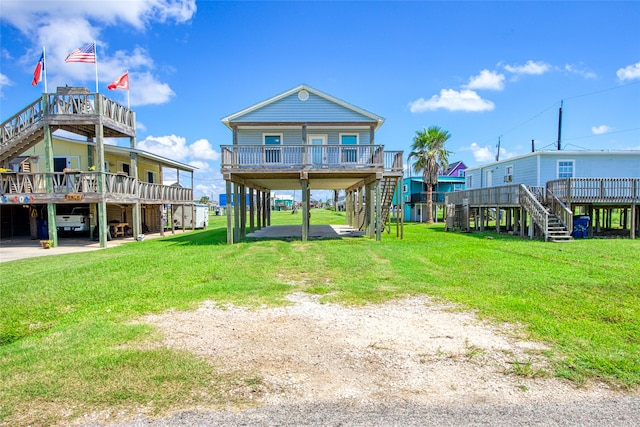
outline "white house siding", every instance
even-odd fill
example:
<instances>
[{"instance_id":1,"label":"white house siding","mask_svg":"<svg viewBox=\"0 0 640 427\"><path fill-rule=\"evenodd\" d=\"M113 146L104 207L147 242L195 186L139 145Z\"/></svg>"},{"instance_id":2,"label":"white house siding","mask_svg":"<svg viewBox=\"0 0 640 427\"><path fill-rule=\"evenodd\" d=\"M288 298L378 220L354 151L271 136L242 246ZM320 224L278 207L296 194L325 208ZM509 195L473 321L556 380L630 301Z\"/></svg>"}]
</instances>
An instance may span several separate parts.
<instances>
[{"instance_id":1,"label":"white house siding","mask_svg":"<svg viewBox=\"0 0 640 427\"><path fill-rule=\"evenodd\" d=\"M305 101L301 101L298 97L297 92L286 97L247 113L240 118L235 120L250 122L305 122L309 121L322 122L372 122L372 119L314 94L309 92L309 98Z\"/></svg>"},{"instance_id":2,"label":"white house siding","mask_svg":"<svg viewBox=\"0 0 640 427\"><path fill-rule=\"evenodd\" d=\"M302 144L302 127L294 128L254 127L256 128L238 129L238 145L263 145L263 134L283 134L283 144L291 145L292 144ZM358 144L370 144L370 133L369 129L351 129L347 128L341 129L325 129L312 127L307 129L307 135L311 134L315 135L319 134L328 136L327 145L336 145L340 143L340 134L349 134L358 133Z\"/></svg>"},{"instance_id":3,"label":"white house siding","mask_svg":"<svg viewBox=\"0 0 640 427\"><path fill-rule=\"evenodd\" d=\"M636 150L610 152L602 151L552 151L531 153L482 166L466 169L467 183L467 189L486 188L486 172L490 169L493 173L492 186L511 184L524 184L528 186L543 186L549 181L558 179L558 161L567 160L574 162L573 177L588 178L626 178L640 177L640 151ZM513 178L511 183L504 183L505 167L513 165Z\"/></svg>"}]
</instances>

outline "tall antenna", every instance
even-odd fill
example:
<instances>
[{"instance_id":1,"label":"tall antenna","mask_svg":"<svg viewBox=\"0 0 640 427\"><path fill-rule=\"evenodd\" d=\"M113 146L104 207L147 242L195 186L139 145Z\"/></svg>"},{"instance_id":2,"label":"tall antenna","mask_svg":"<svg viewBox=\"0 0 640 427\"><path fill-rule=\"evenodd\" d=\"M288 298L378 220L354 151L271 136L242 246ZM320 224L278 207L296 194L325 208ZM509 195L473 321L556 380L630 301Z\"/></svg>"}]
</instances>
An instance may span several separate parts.
<instances>
[{"instance_id":1,"label":"tall antenna","mask_svg":"<svg viewBox=\"0 0 640 427\"><path fill-rule=\"evenodd\" d=\"M558 128L558 129L557 150L561 150L561 143L562 123L562 114L563 100L561 100L561 104L559 109Z\"/></svg>"}]
</instances>

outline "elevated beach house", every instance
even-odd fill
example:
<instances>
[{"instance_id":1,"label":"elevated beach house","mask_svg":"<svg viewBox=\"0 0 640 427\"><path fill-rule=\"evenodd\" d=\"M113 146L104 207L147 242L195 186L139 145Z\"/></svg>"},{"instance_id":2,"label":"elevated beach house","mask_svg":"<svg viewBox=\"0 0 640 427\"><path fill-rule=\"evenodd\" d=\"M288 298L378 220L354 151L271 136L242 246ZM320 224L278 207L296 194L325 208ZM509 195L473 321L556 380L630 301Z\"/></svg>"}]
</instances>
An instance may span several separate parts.
<instances>
[{"instance_id":1,"label":"elevated beach house","mask_svg":"<svg viewBox=\"0 0 640 427\"><path fill-rule=\"evenodd\" d=\"M448 227L468 229L484 229L490 217L496 220L496 228L531 236L538 235L546 240L568 240L575 236L574 223L585 227L586 234L579 237L589 237L615 231L619 235L635 238L640 231L640 150L586 150L580 151L558 150L538 151L472 168L466 170L466 190L446 195L449 212ZM614 216L618 222L616 227L613 223Z\"/></svg>"},{"instance_id":2,"label":"elevated beach house","mask_svg":"<svg viewBox=\"0 0 640 427\"><path fill-rule=\"evenodd\" d=\"M111 234L136 236L146 232L164 232L163 216L166 205L193 206L193 167L140 150L136 148L136 121L135 112L98 93L90 93L87 88L59 87L56 93L46 93L22 110L3 122L0 128L0 158L1 178L0 211L2 224L0 238L27 236L42 238L46 235L57 244L58 232L56 215L69 213L75 207L89 213L90 236L96 236L104 247ZM179 181L175 185L162 185L162 176L168 169ZM106 138L128 139L127 147L104 143ZM77 139L53 135L57 129L79 136Z\"/></svg>"},{"instance_id":3,"label":"elevated beach house","mask_svg":"<svg viewBox=\"0 0 640 427\"><path fill-rule=\"evenodd\" d=\"M227 204L227 242L231 244L243 238L248 228L250 232L270 224L270 193L280 190L300 190L302 196L301 235L303 240L308 240L310 199L310 190L344 190L346 197L346 224L365 231L370 237L380 239L380 233L389 214L392 197L402 176L402 151L385 151L384 146L376 142L376 132L385 120L381 117L306 85L301 85L226 117L221 122L232 131L232 144L221 146L222 160L221 169L226 185L226 200L240 200L237 207ZM249 206L244 202L247 198L241 194L249 195Z\"/></svg>"}]
</instances>

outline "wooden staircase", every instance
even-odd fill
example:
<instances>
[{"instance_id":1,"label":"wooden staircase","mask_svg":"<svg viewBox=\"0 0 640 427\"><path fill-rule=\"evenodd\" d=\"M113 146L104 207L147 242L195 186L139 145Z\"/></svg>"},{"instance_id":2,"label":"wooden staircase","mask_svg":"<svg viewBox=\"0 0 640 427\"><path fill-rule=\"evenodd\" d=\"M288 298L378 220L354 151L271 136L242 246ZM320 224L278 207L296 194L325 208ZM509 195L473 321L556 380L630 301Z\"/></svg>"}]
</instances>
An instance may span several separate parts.
<instances>
[{"instance_id":1,"label":"wooden staircase","mask_svg":"<svg viewBox=\"0 0 640 427\"><path fill-rule=\"evenodd\" d=\"M566 242L574 240L567 228L560 220L558 216L550 212L548 217L547 232L548 240L552 242Z\"/></svg>"},{"instance_id":2,"label":"wooden staircase","mask_svg":"<svg viewBox=\"0 0 640 427\"><path fill-rule=\"evenodd\" d=\"M381 183L382 187L381 193L382 195L382 210L381 217L382 231L385 231L386 224L389 219L393 201L393 197L398 184L400 178L395 176L388 176L384 177Z\"/></svg>"}]
</instances>

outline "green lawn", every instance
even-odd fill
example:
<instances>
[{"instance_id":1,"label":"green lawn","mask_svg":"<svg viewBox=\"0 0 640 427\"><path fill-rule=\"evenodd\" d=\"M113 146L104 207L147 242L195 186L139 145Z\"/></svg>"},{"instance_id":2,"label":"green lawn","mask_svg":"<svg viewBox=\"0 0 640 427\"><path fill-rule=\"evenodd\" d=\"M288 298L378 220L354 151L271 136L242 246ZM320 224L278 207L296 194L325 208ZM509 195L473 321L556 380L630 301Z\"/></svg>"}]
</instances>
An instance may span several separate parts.
<instances>
[{"instance_id":1,"label":"green lawn","mask_svg":"<svg viewBox=\"0 0 640 427\"><path fill-rule=\"evenodd\" d=\"M532 338L549 343L557 375L579 383L598 378L623 389L640 387L640 240L579 240L562 244L523 240L517 237L444 232L443 225L406 224L404 241L395 238L395 229L380 242L366 238L302 241L266 240L226 245L226 216L211 216L210 229L80 254L41 257L0 264L3 278L0 288L0 424L54 424L94 410L140 406L155 414L176 404L221 405L230 398L219 390L243 378L220 377L210 365L188 353L165 350L153 345L160 338L151 327L133 322L138 317L171 309L194 309L203 299L254 307L286 304L285 295L299 291L321 294L328 301L350 304L376 303L409 295L426 294L476 310L484 319L522 323ZM314 209L311 224L344 223L344 214ZM277 211L272 218L272 224L301 223L300 215Z\"/></svg>"}]
</instances>

